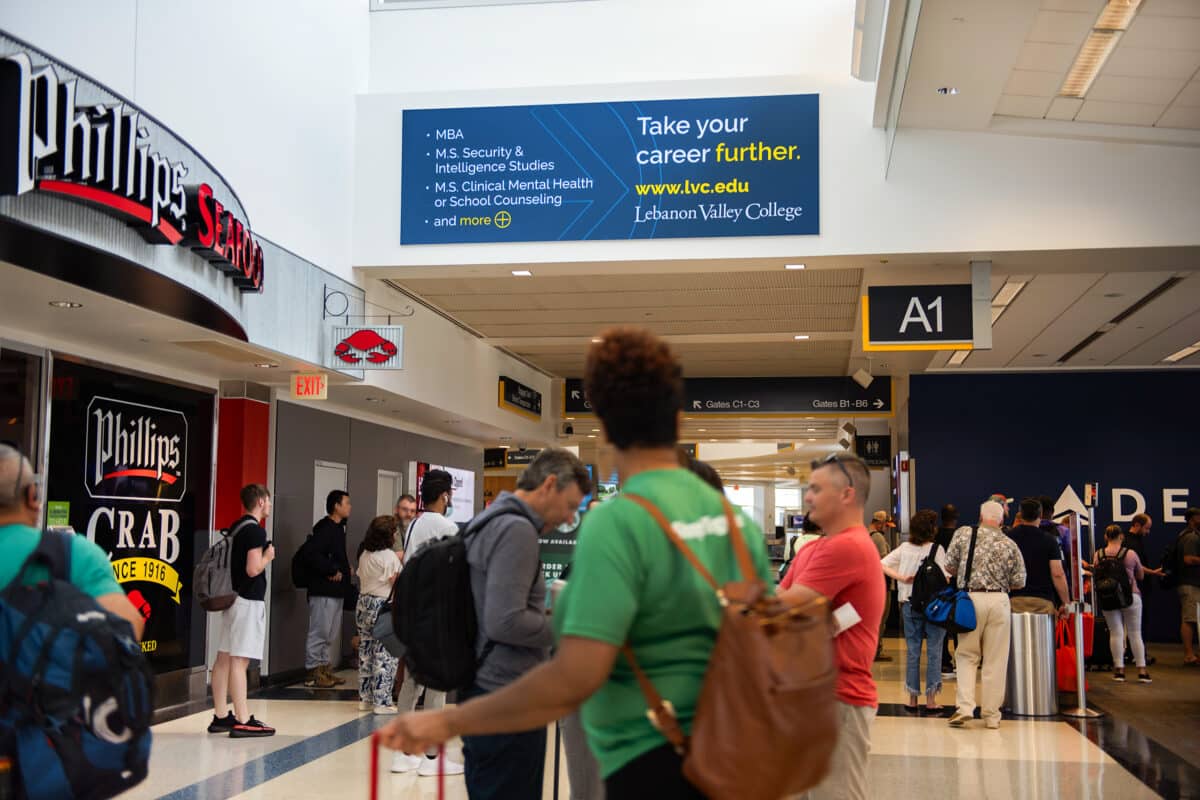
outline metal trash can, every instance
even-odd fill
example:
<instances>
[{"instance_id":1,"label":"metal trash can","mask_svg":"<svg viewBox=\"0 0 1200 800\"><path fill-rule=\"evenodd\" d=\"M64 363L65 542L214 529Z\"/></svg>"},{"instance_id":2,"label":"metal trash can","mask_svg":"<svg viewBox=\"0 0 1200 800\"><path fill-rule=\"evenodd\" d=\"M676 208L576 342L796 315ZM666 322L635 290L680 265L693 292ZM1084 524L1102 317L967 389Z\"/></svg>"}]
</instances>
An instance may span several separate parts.
<instances>
[{"instance_id":1,"label":"metal trash can","mask_svg":"<svg viewBox=\"0 0 1200 800\"><path fill-rule=\"evenodd\" d=\"M1056 671L1055 616L1051 614L1012 613L1010 650L1007 673L1006 706L1013 714L1023 716L1052 716L1058 713Z\"/></svg>"}]
</instances>

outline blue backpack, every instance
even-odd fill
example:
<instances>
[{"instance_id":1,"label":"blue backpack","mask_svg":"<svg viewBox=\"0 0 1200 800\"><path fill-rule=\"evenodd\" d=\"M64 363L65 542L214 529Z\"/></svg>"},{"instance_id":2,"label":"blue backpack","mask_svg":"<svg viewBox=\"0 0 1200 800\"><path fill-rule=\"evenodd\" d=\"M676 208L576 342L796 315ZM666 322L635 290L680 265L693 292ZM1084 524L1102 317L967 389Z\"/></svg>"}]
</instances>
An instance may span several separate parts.
<instances>
[{"instance_id":1,"label":"blue backpack","mask_svg":"<svg viewBox=\"0 0 1200 800\"><path fill-rule=\"evenodd\" d=\"M110 613L69 582L72 534L44 531L38 545L9 586L0 593L0 754L12 759L14 797L35 800L103 800L123 792L141 782L147 776L151 737L153 675L127 621ZM27 587L22 580L27 570L35 563L47 566L50 579Z\"/></svg>"}]
</instances>

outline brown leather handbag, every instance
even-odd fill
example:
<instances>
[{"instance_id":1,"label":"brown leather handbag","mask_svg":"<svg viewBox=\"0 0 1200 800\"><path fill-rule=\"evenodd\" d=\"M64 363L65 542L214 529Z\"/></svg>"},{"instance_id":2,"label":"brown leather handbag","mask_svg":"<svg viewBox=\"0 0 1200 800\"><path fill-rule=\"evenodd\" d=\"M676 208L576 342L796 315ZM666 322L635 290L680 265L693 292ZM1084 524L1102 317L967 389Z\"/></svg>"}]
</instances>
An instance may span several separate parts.
<instances>
[{"instance_id":1,"label":"brown leather handbag","mask_svg":"<svg viewBox=\"0 0 1200 800\"><path fill-rule=\"evenodd\" d=\"M690 738L683 733L670 700L662 698L637 662L629 644L622 649L649 704L648 718L683 758L684 777L712 800L774 800L815 787L827 774L839 730L835 694L836 670L833 649L834 626L828 599L822 597L791 607L769 593L766 584L759 578L730 503L724 500L729 536L744 580L721 586L671 526L660 510L645 498L627 493L622 495L648 511L672 543L712 587L722 608L722 620L697 704Z\"/></svg>"}]
</instances>

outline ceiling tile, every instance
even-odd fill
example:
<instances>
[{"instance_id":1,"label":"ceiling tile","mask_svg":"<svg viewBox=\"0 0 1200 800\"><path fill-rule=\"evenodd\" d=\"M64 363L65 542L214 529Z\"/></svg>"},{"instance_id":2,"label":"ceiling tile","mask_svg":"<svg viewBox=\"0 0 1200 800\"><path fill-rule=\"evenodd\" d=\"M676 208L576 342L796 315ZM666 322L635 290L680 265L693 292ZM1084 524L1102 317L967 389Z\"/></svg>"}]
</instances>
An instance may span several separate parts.
<instances>
[{"instance_id":1,"label":"ceiling tile","mask_svg":"<svg viewBox=\"0 0 1200 800\"><path fill-rule=\"evenodd\" d=\"M1102 76L1123 76L1128 77L1189 79L1200 67L1200 42L1197 42L1197 50L1175 50L1129 47L1124 44L1119 44L1102 70ZM1200 8L1199 1L1196 8Z\"/></svg>"},{"instance_id":2,"label":"ceiling tile","mask_svg":"<svg viewBox=\"0 0 1200 800\"><path fill-rule=\"evenodd\" d=\"M1049 98L1054 96L1058 91L1062 83L1063 74L1055 72L1040 72L1021 70L1013 70L1003 92L1006 95L1019 95Z\"/></svg>"},{"instance_id":3,"label":"ceiling tile","mask_svg":"<svg viewBox=\"0 0 1200 800\"><path fill-rule=\"evenodd\" d=\"M1139 11L1139 16L1163 16L1186 17L1200 17L1200 1L1196 0L1145 0Z\"/></svg>"},{"instance_id":4,"label":"ceiling tile","mask_svg":"<svg viewBox=\"0 0 1200 800\"><path fill-rule=\"evenodd\" d=\"M1200 294L1200 274L1195 272L1192 276L1177 284L1125 319L1113 330L1102 336L1079 354L1085 357L1094 357L1100 364L1112 364L1151 339L1169 330L1196 311L1196 299ZM1126 297L1130 304L1138 301L1141 297ZM1159 274L1165 281L1170 274Z\"/></svg>"},{"instance_id":5,"label":"ceiling tile","mask_svg":"<svg viewBox=\"0 0 1200 800\"><path fill-rule=\"evenodd\" d=\"M1176 105L1167 110L1156 123L1156 127L1167 128L1200 129L1200 107L1186 107Z\"/></svg>"},{"instance_id":6,"label":"ceiling tile","mask_svg":"<svg viewBox=\"0 0 1200 800\"><path fill-rule=\"evenodd\" d=\"M1040 42L1026 42L1015 66L1016 70L1054 72L1064 76L1072 64L1077 50L1075 46L1067 44L1056 44Z\"/></svg>"},{"instance_id":7,"label":"ceiling tile","mask_svg":"<svg viewBox=\"0 0 1200 800\"><path fill-rule=\"evenodd\" d=\"M1042 119L1049 104L1049 98L1014 95L1003 95L998 103L995 113L1000 115Z\"/></svg>"},{"instance_id":8,"label":"ceiling tile","mask_svg":"<svg viewBox=\"0 0 1200 800\"><path fill-rule=\"evenodd\" d=\"M1200 311L1179 321L1174 325L1117 359L1115 365L1130 366L1155 365L1168 356L1200 340ZM1195 363L1190 359L1186 359L1183 363Z\"/></svg>"},{"instance_id":9,"label":"ceiling tile","mask_svg":"<svg viewBox=\"0 0 1200 800\"><path fill-rule=\"evenodd\" d=\"M1164 105L1151 105L1131 103L1120 103L1086 100L1075 121L1114 124L1153 126L1164 110Z\"/></svg>"},{"instance_id":10,"label":"ceiling tile","mask_svg":"<svg viewBox=\"0 0 1200 800\"><path fill-rule=\"evenodd\" d=\"M1146 16L1139 14L1134 20L1129 29L1121 38L1121 45L1142 48L1188 50L1196 50L1200 41L1200 18L1153 16Z\"/></svg>"},{"instance_id":11,"label":"ceiling tile","mask_svg":"<svg viewBox=\"0 0 1200 800\"><path fill-rule=\"evenodd\" d=\"M1182 91L1176 99L1174 104L1177 106L1196 107L1200 107L1200 78L1188 84Z\"/></svg>"},{"instance_id":12,"label":"ceiling tile","mask_svg":"<svg viewBox=\"0 0 1200 800\"><path fill-rule=\"evenodd\" d=\"M1046 119L1059 120L1074 120L1084 102L1082 99L1057 97L1053 100L1046 115Z\"/></svg>"},{"instance_id":13,"label":"ceiling tile","mask_svg":"<svg viewBox=\"0 0 1200 800\"><path fill-rule=\"evenodd\" d=\"M1087 12L1097 16L1105 4L1105 0L1042 0L1041 9L1048 10Z\"/></svg>"},{"instance_id":14,"label":"ceiling tile","mask_svg":"<svg viewBox=\"0 0 1200 800\"><path fill-rule=\"evenodd\" d=\"M1067 12L1042 10L1038 13L1033 26L1026 38L1030 42L1058 43L1072 45L1078 47L1086 37L1097 17L1096 12Z\"/></svg>"},{"instance_id":15,"label":"ceiling tile","mask_svg":"<svg viewBox=\"0 0 1200 800\"><path fill-rule=\"evenodd\" d=\"M1002 368L1010 365L1031 340L1052 324L1059 315L1102 278L1102 274L1088 273L1084 274L1040 274L1027 286L993 327L993 349L974 351L967 360L968 366L983 368ZM1054 353L1052 357L1047 354L1050 364L1060 353ZM1056 298L1055 303L1044 302L1043 298Z\"/></svg>"},{"instance_id":16,"label":"ceiling tile","mask_svg":"<svg viewBox=\"0 0 1200 800\"><path fill-rule=\"evenodd\" d=\"M1101 75L1094 82L1087 94L1087 100L1121 103L1134 103L1165 106L1171 103L1186 84L1186 80L1174 79L1160 79L1121 77L1106 75Z\"/></svg>"}]
</instances>

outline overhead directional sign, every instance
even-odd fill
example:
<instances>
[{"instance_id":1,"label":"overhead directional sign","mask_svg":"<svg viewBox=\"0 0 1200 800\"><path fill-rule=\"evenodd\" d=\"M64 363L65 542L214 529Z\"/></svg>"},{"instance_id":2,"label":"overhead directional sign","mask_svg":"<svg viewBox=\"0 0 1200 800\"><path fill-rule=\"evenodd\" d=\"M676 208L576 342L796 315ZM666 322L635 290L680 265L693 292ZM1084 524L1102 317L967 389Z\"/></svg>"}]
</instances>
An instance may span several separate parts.
<instances>
[{"instance_id":1,"label":"overhead directional sign","mask_svg":"<svg viewBox=\"0 0 1200 800\"><path fill-rule=\"evenodd\" d=\"M973 343L973 301L971 284L951 285L871 286L863 300L863 349L869 351L972 349Z\"/></svg>"},{"instance_id":2,"label":"overhead directional sign","mask_svg":"<svg viewBox=\"0 0 1200 800\"><path fill-rule=\"evenodd\" d=\"M539 449L510 449L506 453L506 465L509 466L531 464L540 452Z\"/></svg>"},{"instance_id":3,"label":"overhead directional sign","mask_svg":"<svg viewBox=\"0 0 1200 800\"><path fill-rule=\"evenodd\" d=\"M486 448L484 451L484 469L504 469L506 466L506 448Z\"/></svg>"},{"instance_id":4,"label":"overhead directional sign","mask_svg":"<svg viewBox=\"0 0 1200 800\"><path fill-rule=\"evenodd\" d=\"M535 419L540 419L542 410L542 398L541 393L508 377L500 376L498 391L498 403L501 408Z\"/></svg>"},{"instance_id":5,"label":"overhead directional sign","mask_svg":"<svg viewBox=\"0 0 1200 800\"><path fill-rule=\"evenodd\" d=\"M689 415L758 416L808 416L821 414L841 416L892 415L892 378L880 375L865 389L848 377L746 378L697 378L685 380L685 399L684 414ZM592 413L581 379L566 379L564 387L564 415Z\"/></svg>"},{"instance_id":6,"label":"overhead directional sign","mask_svg":"<svg viewBox=\"0 0 1200 800\"><path fill-rule=\"evenodd\" d=\"M416 109L403 111L400 244L421 244L819 234L818 98L817 94L446 109Z\"/></svg>"}]
</instances>

